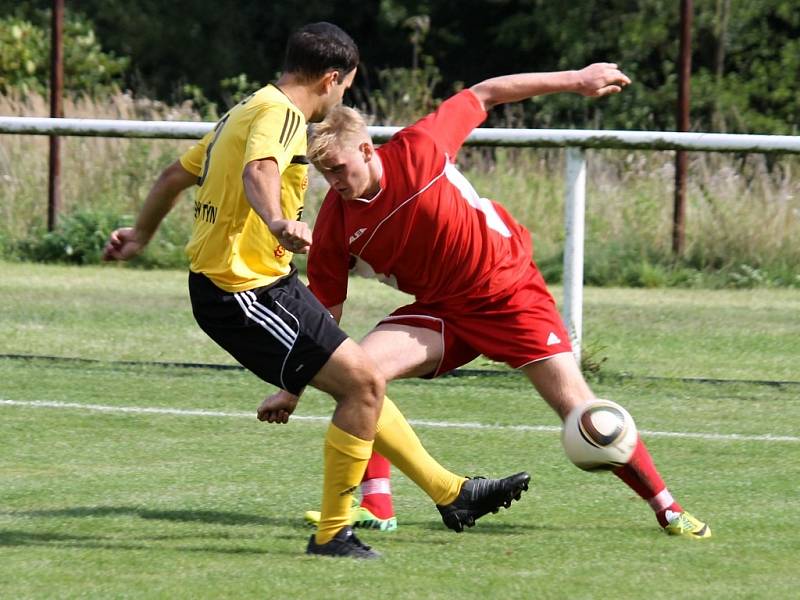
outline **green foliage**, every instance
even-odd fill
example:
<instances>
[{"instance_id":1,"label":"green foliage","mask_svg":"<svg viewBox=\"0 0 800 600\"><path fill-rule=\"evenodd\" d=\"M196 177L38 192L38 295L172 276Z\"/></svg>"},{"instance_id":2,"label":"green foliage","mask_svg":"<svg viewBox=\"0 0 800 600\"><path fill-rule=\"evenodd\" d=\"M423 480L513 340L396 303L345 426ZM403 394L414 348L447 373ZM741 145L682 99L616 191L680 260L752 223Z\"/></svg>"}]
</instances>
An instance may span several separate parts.
<instances>
[{"instance_id":1,"label":"green foliage","mask_svg":"<svg viewBox=\"0 0 800 600\"><path fill-rule=\"evenodd\" d=\"M268 81L280 71L286 38L291 30L307 21L326 20L339 24L359 43L363 58L354 93L359 104L367 104L370 96L401 100L397 118L406 121L418 96L420 108L431 104L420 92L434 85L448 91L501 73L579 68L593 61L618 62L635 82L621 95L596 101L564 94L528 102L522 126L674 130L675 126L679 32L679 3L656 0L576 0L565 4L540 0L466 1L436 0L383 0L375 2L309 0L302 3L264 3L259 0L192 0L180 3L140 1L134 10L123 0L75 0L67 12L68 29L81 58L72 58L83 76L99 78L101 87L118 81L124 67L114 55L131 58L124 82L141 93L153 91L161 99L197 98L199 111L209 114L199 100L225 107L252 81ZM692 53L692 126L694 130L794 134L800 125L800 15L795 0L719 1L695 2ZM47 71L47 2L0 0L0 14L13 15L2 19L0 62L6 65L5 78L13 74L14 88L38 87ZM112 53L106 61L86 31L95 31ZM78 76L74 85L82 89L97 85ZM379 119L394 117L393 109L382 106ZM13 35L11 25L29 24ZM225 27L218 27L220 14L225 15ZM424 72L435 64L437 72ZM395 70L411 68L411 74Z\"/></svg>"},{"instance_id":2,"label":"green foliage","mask_svg":"<svg viewBox=\"0 0 800 600\"><path fill-rule=\"evenodd\" d=\"M219 119L217 103L210 100L199 86L194 84L184 84L176 94L176 99L180 102L189 102L192 107L204 120L211 121L215 121Z\"/></svg>"},{"instance_id":3,"label":"green foliage","mask_svg":"<svg viewBox=\"0 0 800 600\"><path fill-rule=\"evenodd\" d=\"M41 91L45 88L44 84L47 76L48 42L44 31L29 22L11 17L0 18L0 92L7 94L14 90L25 96L31 91Z\"/></svg>"},{"instance_id":4,"label":"green foliage","mask_svg":"<svg viewBox=\"0 0 800 600\"><path fill-rule=\"evenodd\" d=\"M52 262L83 265L100 263L103 249L110 232L120 225L120 219L112 213L88 211L74 213L63 217L59 225L54 231L48 232L37 231L19 243L17 254L20 258L37 262Z\"/></svg>"},{"instance_id":5,"label":"green foliage","mask_svg":"<svg viewBox=\"0 0 800 600\"><path fill-rule=\"evenodd\" d=\"M88 94L94 96L115 90L130 62L127 57L118 57L111 53L104 52L96 35L93 24L83 17L77 15L66 18L64 26L64 75L65 89L70 92Z\"/></svg>"},{"instance_id":6,"label":"green foliage","mask_svg":"<svg viewBox=\"0 0 800 600\"><path fill-rule=\"evenodd\" d=\"M230 108L251 94L255 92L263 86L263 84L249 79L245 73L239 73L237 76L225 78L220 81L220 87L222 91L226 106Z\"/></svg>"},{"instance_id":7,"label":"green foliage","mask_svg":"<svg viewBox=\"0 0 800 600\"><path fill-rule=\"evenodd\" d=\"M34 23L17 17L0 17L0 93L6 94L15 93L25 96L33 92L44 94L49 88L50 66L50 39L48 26ZM129 60L103 51L90 21L78 15L70 15L65 19L63 40L64 46L64 88L68 93L93 95L104 94L114 89L129 64Z\"/></svg>"},{"instance_id":8,"label":"green foliage","mask_svg":"<svg viewBox=\"0 0 800 600\"><path fill-rule=\"evenodd\" d=\"M369 112L376 116L377 122L389 125L407 125L435 109L439 102L434 95L434 89L441 80L441 75L437 67L431 63L427 63L421 68L416 69L402 68L393 68L380 71L379 76L381 88L375 91L369 99Z\"/></svg>"},{"instance_id":9,"label":"green foliage","mask_svg":"<svg viewBox=\"0 0 800 600\"><path fill-rule=\"evenodd\" d=\"M185 219L179 219L168 217L162 224L157 233L148 245L143 253L128 262L132 266L147 269L187 269L189 264L188 259L184 250L191 233L191 223Z\"/></svg>"},{"instance_id":10,"label":"green foliage","mask_svg":"<svg viewBox=\"0 0 800 600\"><path fill-rule=\"evenodd\" d=\"M586 381L601 381L606 374L604 370L604 365L609 358L604 354L608 348L599 341L583 339L581 346L580 367Z\"/></svg>"},{"instance_id":11,"label":"green foliage","mask_svg":"<svg viewBox=\"0 0 800 600\"><path fill-rule=\"evenodd\" d=\"M203 119L209 121L217 121L220 117L218 103L210 99L199 85L193 84L184 84L176 94L177 100L181 102L189 102L194 110L198 112ZM222 79L219 85L221 90L223 107L230 108L247 96L260 89L264 85L256 81L251 81L245 73L240 73L239 75Z\"/></svg>"},{"instance_id":12,"label":"green foliage","mask_svg":"<svg viewBox=\"0 0 800 600\"><path fill-rule=\"evenodd\" d=\"M119 215L112 212L91 210L79 210L63 217L54 231L44 231L40 225L25 238L13 244L8 242L7 257L25 261L79 265L100 264L102 257L102 252L109 235L115 228L132 224L132 217L125 215ZM163 269L185 268L189 265L183 249L189 235L188 224L174 219L167 219L143 254L130 261L132 266L148 269L158 268ZM0 237L0 248L4 243Z\"/></svg>"}]
</instances>

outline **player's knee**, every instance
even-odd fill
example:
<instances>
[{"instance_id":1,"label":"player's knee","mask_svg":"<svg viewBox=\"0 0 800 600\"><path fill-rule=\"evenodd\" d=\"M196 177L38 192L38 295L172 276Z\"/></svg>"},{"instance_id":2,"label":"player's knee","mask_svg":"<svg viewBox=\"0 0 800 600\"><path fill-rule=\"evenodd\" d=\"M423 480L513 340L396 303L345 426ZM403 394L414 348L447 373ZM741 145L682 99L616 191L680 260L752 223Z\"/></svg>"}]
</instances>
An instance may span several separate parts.
<instances>
[{"instance_id":1,"label":"player's knee","mask_svg":"<svg viewBox=\"0 0 800 600\"><path fill-rule=\"evenodd\" d=\"M378 369L371 365L368 366L364 365L355 376L353 384L357 395L362 398L362 402L366 403L369 407L379 411L382 403L385 391L385 380L382 374Z\"/></svg>"}]
</instances>

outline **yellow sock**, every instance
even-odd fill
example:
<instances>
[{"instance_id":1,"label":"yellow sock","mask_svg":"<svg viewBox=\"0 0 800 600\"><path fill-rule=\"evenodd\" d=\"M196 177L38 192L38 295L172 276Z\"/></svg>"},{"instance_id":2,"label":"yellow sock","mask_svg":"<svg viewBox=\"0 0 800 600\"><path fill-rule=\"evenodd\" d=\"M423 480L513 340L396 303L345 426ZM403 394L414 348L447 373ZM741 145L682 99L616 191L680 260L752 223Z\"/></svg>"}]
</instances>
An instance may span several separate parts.
<instances>
[{"instance_id":1,"label":"yellow sock","mask_svg":"<svg viewBox=\"0 0 800 600\"><path fill-rule=\"evenodd\" d=\"M324 477L321 516L315 538L318 544L327 543L345 526L350 524L350 517L353 495L357 491L372 452L373 442L355 437L331 423L326 434L324 448Z\"/></svg>"},{"instance_id":2,"label":"yellow sock","mask_svg":"<svg viewBox=\"0 0 800 600\"><path fill-rule=\"evenodd\" d=\"M436 504L445 505L455 501L466 478L454 474L446 469L430 456L402 414L389 398L385 396L382 411L378 420L374 449L384 456L429 495Z\"/></svg>"}]
</instances>

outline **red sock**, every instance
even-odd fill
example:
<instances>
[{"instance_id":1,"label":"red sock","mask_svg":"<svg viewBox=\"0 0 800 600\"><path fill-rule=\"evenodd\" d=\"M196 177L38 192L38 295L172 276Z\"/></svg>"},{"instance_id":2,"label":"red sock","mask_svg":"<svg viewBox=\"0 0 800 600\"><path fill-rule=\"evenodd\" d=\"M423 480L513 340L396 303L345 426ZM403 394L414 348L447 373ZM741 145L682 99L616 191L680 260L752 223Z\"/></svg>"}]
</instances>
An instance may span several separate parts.
<instances>
[{"instance_id":1,"label":"red sock","mask_svg":"<svg viewBox=\"0 0 800 600\"><path fill-rule=\"evenodd\" d=\"M667 510L675 512L682 512L681 506L672 498L656 468L648 451L642 440L638 438L637 445L631 458L627 464L612 471L649 504L656 514L659 524L663 527L667 525L667 519L666 514Z\"/></svg>"},{"instance_id":2,"label":"red sock","mask_svg":"<svg viewBox=\"0 0 800 600\"><path fill-rule=\"evenodd\" d=\"M366 469L361 485L361 506L367 508L377 517L381 519L387 519L394 516L390 484L390 464L388 460L377 452L373 452Z\"/></svg>"}]
</instances>

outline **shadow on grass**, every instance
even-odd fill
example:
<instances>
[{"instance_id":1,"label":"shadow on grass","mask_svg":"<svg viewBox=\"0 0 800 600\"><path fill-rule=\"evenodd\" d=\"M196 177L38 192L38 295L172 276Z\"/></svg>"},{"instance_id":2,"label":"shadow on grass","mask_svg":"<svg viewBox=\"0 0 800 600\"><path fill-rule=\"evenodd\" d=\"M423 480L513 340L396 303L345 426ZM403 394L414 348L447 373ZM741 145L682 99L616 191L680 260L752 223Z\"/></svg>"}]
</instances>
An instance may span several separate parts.
<instances>
[{"instance_id":1,"label":"shadow on grass","mask_svg":"<svg viewBox=\"0 0 800 600\"><path fill-rule=\"evenodd\" d=\"M260 555L282 553L282 551L267 547L267 536L257 536L234 533L199 531L195 534L177 533L173 534L161 532L151 537L145 530L126 536L122 534L104 535L100 532L93 535L36 531L0 529L0 547L27 546L40 546L66 548L83 548L117 550L146 550L154 548L154 543L163 548L169 548L170 543L177 544L170 548L178 552L199 552L229 554L251 554ZM149 520L208 524L230 526L303 527L300 518L294 522L281 519L241 513L216 511L176 510L157 510L126 506L96 506L45 510L19 511L7 511L0 514L10 517L38 519L92 518L131 516ZM225 546L218 543L226 538L243 543L245 537L252 544L245 546ZM203 538L213 538L215 543L203 544ZM185 544L186 539L193 539L197 543Z\"/></svg>"},{"instance_id":2,"label":"shadow on grass","mask_svg":"<svg viewBox=\"0 0 800 600\"><path fill-rule=\"evenodd\" d=\"M161 544L155 547L152 543L145 541L141 542L94 535L85 535L49 532L36 532L21 530L0 530L0 547L14 547L35 546L59 548L78 548L87 549L145 551L152 550L157 547L159 551L168 550L179 552L188 552L241 555L248 554L256 555L287 554L282 551L267 547L266 543L261 547L227 547L203 544L191 545L178 545L170 548ZM159 536L159 541L172 541L185 536Z\"/></svg>"},{"instance_id":3,"label":"shadow on grass","mask_svg":"<svg viewBox=\"0 0 800 600\"><path fill-rule=\"evenodd\" d=\"M285 526L292 523L288 520L233 512L193 510L158 510L126 506L96 506L94 507L77 507L61 509L24 511L2 512L3 516L34 518L87 518L126 515L139 517L143 519L162 520L180 522L198 522L223 525L278 525ZM297 525L301 524L298 518Z\"/></svg>"}]
</instances>

